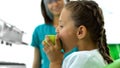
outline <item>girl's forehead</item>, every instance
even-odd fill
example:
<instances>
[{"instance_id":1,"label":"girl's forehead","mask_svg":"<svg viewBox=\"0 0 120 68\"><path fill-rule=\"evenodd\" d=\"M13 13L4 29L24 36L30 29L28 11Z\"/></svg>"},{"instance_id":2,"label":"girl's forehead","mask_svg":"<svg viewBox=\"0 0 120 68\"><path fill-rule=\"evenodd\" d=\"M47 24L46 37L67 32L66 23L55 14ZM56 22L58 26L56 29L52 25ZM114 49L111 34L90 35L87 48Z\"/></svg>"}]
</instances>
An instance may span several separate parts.
<instances>
[{"instance_id":1,"label":"girl's forehead","mask_svg":"<svg viewBox=\"0 0 120 68\"><path fill-rule=\"evenodd\" d=\"M64 7L61 13L61 16L66 17L71 17L71 11L67 9Z\"/></svg>"},{"instance_id":2,"label":"girl's forehead","mask_svg":"<svg viewBox=\"0 0 120 68\"><path fill-rule=\"evenodd\" d=\"M65 8L63 8L62 12L61 12L59 20L66 22L71 21L73 21L73 19L72 19L70 10L68 10Z\"/></svg>"}]
</instances>

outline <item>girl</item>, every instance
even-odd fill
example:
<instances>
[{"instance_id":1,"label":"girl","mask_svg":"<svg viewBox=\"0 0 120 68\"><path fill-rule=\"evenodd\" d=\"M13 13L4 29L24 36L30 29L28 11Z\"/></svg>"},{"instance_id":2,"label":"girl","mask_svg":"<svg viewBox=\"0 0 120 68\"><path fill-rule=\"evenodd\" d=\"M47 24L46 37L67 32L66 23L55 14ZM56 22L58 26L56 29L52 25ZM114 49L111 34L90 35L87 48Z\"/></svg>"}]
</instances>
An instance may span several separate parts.
<instances>
[{"instance_id":1,"label":"girl","mask_svg":"<svg viewBox=\"0 0 120 68\"><path fill-rule=\"evenodd\" d=\"M44 46L44 49L50 61L50 68L103 68L105 65L110 63L113 62L111 58L110 59L109 50L107 46L106 39L106 38L104 26L104 22L103 18L102 11L96 2L92 1L72 1L68 3L67 3L63 9L59 19L59 26L58 26L56 31L57 31L56 43L54 46L51 42L47 36L46 40L47 38L47 43L45 42L43 42ZM61 47L60 45L60 41L59 39L63 40L62 41L64 52L64 53L60 51Z\"/></svg>"}]
</instances>

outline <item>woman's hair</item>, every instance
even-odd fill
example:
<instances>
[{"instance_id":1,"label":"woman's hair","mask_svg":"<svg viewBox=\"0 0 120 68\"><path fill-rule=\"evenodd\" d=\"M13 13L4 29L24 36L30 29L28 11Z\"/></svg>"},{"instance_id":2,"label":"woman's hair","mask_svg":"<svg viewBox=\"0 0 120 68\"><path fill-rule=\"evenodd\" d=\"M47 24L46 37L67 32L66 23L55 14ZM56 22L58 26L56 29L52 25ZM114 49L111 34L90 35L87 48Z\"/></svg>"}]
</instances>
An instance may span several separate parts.
<instances>
[{"instance_id":1,"label":"woman's hair","mask_svg":"<svg viewBox=\"0 0 120 68\"><path fill-rule=\"evenodd\" d=\"M48 24L53 24L53 19L51 18L50 17L47 12L46 7L44 1L45 0L42 0L41 3L41 11L44 18L45 23Z\"/></svg>"},{"instance_id":2,"label":"woman's hair","mask_svg":"<svg viewBox=\"0 0 120 68\"><path fill-rule=\"evenodd\" d=\"M84 25L86 27L90 34L90 36L93 41L93 42L97 43L98 47L99 47L99 51L105 60L109 63L113 62L113 61L110 57L109 49L107 45L106 38L106 36L104 26L104 21L102 11L101 9L96 2L92 1L70 1L72 2L68 2L65 6L65 8L71 12L71 16L74 21L75 21L75 26L78 27L81 25Z\"/></svg>"}]
</instances>

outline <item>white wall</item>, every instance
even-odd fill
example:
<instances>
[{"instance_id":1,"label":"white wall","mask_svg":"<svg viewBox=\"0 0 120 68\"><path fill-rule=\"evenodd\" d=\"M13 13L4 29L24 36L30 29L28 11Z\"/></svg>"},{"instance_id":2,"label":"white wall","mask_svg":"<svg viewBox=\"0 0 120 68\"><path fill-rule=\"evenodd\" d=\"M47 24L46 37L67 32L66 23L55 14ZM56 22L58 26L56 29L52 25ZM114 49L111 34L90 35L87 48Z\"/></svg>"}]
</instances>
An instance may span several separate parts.
<instances>
[{"instance_id":1,"label":"white wall","mask_svg":"<svg viewBox=\"0 0 120 68\"><path fill-rule=\"evenodd\" d=\"M120 43L120 29L119 31L120 27L119 21L120 19L120 9L119 6L120 6L119 2L120 4L119 0L94 0L97 1L99 4L101 8L102 6L105 21L105 25L107 37L107 42L110 43Z\"/></svg>"},{"instance_id":2,"label":"white wall","mask_svg":"<svg viewBox=\"0 0 120 68\"><path fill-rule=\"evenodd\" d=\"M44 22L41 14L40 5L40 1L42 0L0 0L0 19L2 19L8 23L13 25L20 29L21 30L25 31L27 33L23 35L23 41L27 42L28 43L30 44L28 46L20 45L15 45L14 43L12 47L0 44L0 62L3 61L10 62L14 62L25 63L27 66L27 68L31 68L33 59L33 49L30 45L32 33L34 29L37 25L42 23Z\"/></svg>"},{"instance_id":3,"label":"white wall","mask_svg":"<svg viewBox=\"0 0 120 68\"><path fill-rule=\"evenodd\" d=\"M0 0L0 19L2 19L6 21L8 23L13 25L26 32L26 33L23 38L24 41L30 44L29 45L29 46L19 45L15 45L15 43L12 47L3 45L0 44L0 61L5 61L14 62L25 63L27 66L27 68L31 68L33 59L33 49L30 45L32 33L36 25L40 24L44 22L40 11L41 11L40 8L40 0ZM106 42L111 43L120 43L120 38L119 34L120 36L119 23L120 14L119 11L120 13L120 8L117 7L120 6L120 5L118 1L120 0L97 0L97 1L103 9L105 18L105 26L107 33L107 37L108 41Z\"/></svg>"}]
</instances>

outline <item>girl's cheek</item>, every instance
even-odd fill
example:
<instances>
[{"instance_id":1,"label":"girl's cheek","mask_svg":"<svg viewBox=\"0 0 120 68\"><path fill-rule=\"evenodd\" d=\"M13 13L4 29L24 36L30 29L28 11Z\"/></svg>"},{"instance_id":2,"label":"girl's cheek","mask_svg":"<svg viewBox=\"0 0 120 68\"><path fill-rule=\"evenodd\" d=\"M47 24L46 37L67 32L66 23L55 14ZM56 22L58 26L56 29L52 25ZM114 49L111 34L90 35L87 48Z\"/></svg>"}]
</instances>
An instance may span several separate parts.
<instances>
[{"instance_id":1,"label":"girl's cheek","mask_svg":"<svg viewBox=\"0 0 120 68\"><path fill-rule=\"evenodd\" d=\"M65 37L67 35L67 31L63 30L59 33L60 37Z\"/></svg>"}]
</instances>

